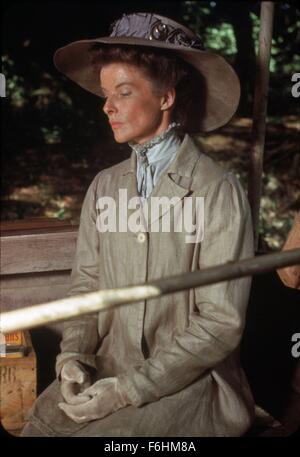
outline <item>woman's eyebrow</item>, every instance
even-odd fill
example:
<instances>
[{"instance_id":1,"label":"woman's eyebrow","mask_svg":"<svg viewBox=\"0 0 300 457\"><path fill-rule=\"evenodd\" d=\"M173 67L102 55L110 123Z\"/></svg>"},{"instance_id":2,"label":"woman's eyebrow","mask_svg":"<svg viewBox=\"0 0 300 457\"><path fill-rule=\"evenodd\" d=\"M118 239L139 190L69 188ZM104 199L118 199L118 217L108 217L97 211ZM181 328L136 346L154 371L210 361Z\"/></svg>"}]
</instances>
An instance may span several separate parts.
<instances>
[{"instance_id":1,"label":"woman's eyebrow","mask_svg":"<svg viewBox=\"0 0 300 457\"><path fill-rule=\"evenodd\" d=\"M129 82L122 82L115 86L116 89L120 87L120 86L127 85L133 85L133 83ZM101 90L103 90L105 92L107 91L104 87L100 86Z\"/></svg>"}]
</instances>

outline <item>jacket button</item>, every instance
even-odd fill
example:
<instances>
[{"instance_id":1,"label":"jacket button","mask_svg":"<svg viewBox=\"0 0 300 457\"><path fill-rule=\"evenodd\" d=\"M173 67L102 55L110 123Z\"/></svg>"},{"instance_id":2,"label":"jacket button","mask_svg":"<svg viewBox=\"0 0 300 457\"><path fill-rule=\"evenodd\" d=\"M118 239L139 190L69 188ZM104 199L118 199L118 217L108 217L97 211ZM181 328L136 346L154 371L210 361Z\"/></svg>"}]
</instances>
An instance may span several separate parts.
<instances>
[{"instance_id":1,"label":"jacket button","mask_svg":"<svg viewBox=\"0 0 300 457\"><path fill-rule=\"evenodd\" d=\"M141 233L138 233L137 239L139 243L144 243L146 241L146 237L145 233L139 232Z\"/></svg>"}]
</instances>

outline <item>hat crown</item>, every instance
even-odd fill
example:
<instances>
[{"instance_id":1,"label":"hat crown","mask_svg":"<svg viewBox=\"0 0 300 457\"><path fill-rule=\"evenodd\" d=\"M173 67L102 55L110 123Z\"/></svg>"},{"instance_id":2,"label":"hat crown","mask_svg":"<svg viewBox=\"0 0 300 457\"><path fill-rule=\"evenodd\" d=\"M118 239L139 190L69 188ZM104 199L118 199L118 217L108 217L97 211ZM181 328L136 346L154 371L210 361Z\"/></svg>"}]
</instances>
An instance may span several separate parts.
<instances>
[{"instance_id":1,"label":"hat crown","mask_svg":"<svg viewBox=\"0 0 300 457\"><path fill-rule=\"evenodd\" d=\"M125 14L119 19L112 23L110 37L134 37L147 39L155 42L155 40L171 44L197 49L204 50L203 43L201 37L182 25L168 18L156 14L148 13L134 13L130 14Z\"/></svg>"}]
</instances>

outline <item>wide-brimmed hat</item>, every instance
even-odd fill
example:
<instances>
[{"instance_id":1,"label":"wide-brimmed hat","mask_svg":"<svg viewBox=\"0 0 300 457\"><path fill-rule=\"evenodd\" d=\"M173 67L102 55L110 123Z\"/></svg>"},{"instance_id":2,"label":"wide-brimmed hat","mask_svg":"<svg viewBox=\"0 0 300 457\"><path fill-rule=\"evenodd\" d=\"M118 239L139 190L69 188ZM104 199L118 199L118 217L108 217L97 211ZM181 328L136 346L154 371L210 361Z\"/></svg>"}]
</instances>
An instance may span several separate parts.
<instances>
[{"instance_id":1,"label":"wide-brimmed hat","mask_svg":"<svg viewBox=\"0 0 300 457\"><path fill-rule=\"evenodd\" d=\"M57 69L86 90L99 96L103 95L100 88L99 71L95 72L94 57L92 50L96 44L100 44L143 46L172 50L179 57L190 64L199 71L205 84L205 109L199 121L199 131L210 131L220 127L227 123L234 114L238 106L240 95L240 85L238 77L233 69L222 56L204 49L201 38L191 30L169 18L151 13L135 13L122 16L112 24L110 36L76 41L58 49L54 56L54 62Z\"/></svg>"}]
</instances>

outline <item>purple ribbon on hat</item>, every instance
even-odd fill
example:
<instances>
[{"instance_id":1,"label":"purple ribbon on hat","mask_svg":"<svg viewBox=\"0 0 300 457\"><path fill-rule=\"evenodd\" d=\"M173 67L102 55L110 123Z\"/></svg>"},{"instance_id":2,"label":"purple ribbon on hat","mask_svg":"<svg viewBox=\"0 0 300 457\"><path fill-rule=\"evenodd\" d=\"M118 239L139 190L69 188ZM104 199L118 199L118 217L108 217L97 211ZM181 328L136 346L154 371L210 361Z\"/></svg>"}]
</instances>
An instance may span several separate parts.
<instances>
[{"instance_id":1,"label":"purple ribbon on hat","mask_svg":"<svg viewBox=\"0 0 300 457\"><path fill-rule=\"evenodd\" d=\"M115 20L111 26L111 32L110 37L131 37L144 38L150 40L155 40L173 44L197 49L204 50L203 43L199 35L193 34L191 37L191 32L189 31L190 37L188 34L180 25L172 21L174 25L169 22L167 23L163 21L160 17L149 13L136 13L128 15L124 14L121 19Z\"/></svg>"}]
</instances>

